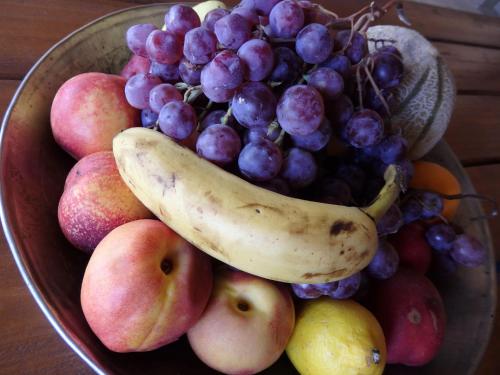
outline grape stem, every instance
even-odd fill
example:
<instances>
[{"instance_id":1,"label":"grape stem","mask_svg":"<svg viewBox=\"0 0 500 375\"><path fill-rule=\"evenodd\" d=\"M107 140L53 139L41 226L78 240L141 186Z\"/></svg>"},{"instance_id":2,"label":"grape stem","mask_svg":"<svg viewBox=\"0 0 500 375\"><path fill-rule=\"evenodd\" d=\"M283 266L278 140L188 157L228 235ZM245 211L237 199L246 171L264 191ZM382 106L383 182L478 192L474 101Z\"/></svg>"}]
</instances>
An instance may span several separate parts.
<instances>
[{"instance_id":1,"label":"grape stem","mask_svg":"<svg viewBox=\"0 0 500 375\"><path fill-rule=\"evenodd\" d=\"M198 129L201 123L208 113L209 109L212 107L213 103L210 99L206 106L201 113L198 118L199 120L199 122Z\"/></svg>"},{"instance_id":2,"label":"grape stem","mask_svg":"<svg viewBox=\"0 0 500 375\"><path fill-rule=\"evenodd\" d=\"M470 218L471 221L482 220L489 220L498 216L499 213L498 202L492 198L477 194L461 194L449 195L440 193L436 193L442 198L448 200L456 200L467 199L469 198L482 200L487 202L491 204L491 208L489 214L483 215L476 217ZM424 190L414 189L420 191L426 191Z\"/></svg>"},{"instance_id":3,"label":"grape stem","mask_svg":"<svg viewBox=\"0 0 500 375\"><path fill-rule=\"evenodd\" d=\"M338 29L345 29L351 27L354 31L359 30L361 32L365 32L369 25L386 14L392 7L396 6L397 10L398 16L403 23L407 24L408 20L404 14L403 6L399 0L389 0L382 6L378 5L373 1L356 12L345 18L338 18L326 24L327 27Z\"/></svg>"},{"instance_id":4,"label":"grape stem","mask_svg":"<svg viewBox=\"0 0 500 375\"><path fill-rule=\"evenodd\" d=\"M184 95L184 102L189 103L191 103L195 101L203 92L200 85L197 86L190 86L186 91Z\"/></svg>"},{"instance_id":5,"label":"grape stem","mask_svg":"<svg viewBox=\"0 0 500 375\"><path fill-rule=\"evenodd\" d=\"M370 82L370 83L378 97L381 101L390 118L391 114L389 106L382 93L378 86L375 82L368 67L365 64L364 68L367 75L367 77Z\"/></svg>"},{"instance_id":6,"label":"grape stem","mask_svg":"<svg viewBox=\"0 0 500 375\"><path fill-rule=\"evenodd\" d=\"M226 113L221 119L221 124L226 125L227 125L228 121L232 114L232 108L230 105Z\"/></svg>"},{"instance_id":7,"label":"grape stem","mask_svg":"<svg viewBox=\"0 0 500 375\"><path fill-rule=\"evenodd\" d=\"M356 77L358 89L359 103L360 109L362 110L364 109L363 100L363 94L361 73L360 71L361 67L361 63L359 64L358 65L356 71Z\"/></svg>"}]
</instances>

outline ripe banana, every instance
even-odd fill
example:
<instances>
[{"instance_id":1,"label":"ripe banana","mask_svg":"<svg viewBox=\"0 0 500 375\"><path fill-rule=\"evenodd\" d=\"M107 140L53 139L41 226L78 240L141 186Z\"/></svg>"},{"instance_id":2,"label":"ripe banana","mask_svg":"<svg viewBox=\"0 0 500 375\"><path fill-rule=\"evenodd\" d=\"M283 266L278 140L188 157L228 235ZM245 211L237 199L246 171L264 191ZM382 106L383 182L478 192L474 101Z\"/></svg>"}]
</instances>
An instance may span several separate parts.
<instances>
[{"instance_id":1,"label":"ripe banana","mask_svg":"<svg viewBox=\"0 0 500 375\"><path fill-rule=\"evenodd\" d=\"M383 215L399 194L398 175L397 170L391 166L386 173L386 184L373 206L362 208L324 204L287 197L255 186L202 159L197 155L156 131L142 128L131 128L117 135L113 142L113 150L121 176L134 193L157 217L191 243L208 254L240 270L269 279L291 283L322 283L344 278L364 268L370 261L377 247L377 233L374 219Z\"/></svg>"}]
</instances>

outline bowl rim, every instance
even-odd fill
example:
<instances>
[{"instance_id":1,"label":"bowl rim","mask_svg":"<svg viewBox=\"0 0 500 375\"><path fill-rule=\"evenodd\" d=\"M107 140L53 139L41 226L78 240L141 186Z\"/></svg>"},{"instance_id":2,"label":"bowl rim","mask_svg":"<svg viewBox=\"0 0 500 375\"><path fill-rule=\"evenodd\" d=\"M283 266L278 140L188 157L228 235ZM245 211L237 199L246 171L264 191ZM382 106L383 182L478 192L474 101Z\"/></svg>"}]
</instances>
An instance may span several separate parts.
<instances>
[{"instance_id":1,"label":"bowl rim","mask_svg":"<svg viewBox=\"0 0 500 375\"><path fill-rule=\"evenodd\" d=\"M56 318L49 303L37 285L28 266L25 258L16 243L12 229L10 218L6 209L7 198L1 182L0 185L0 221L7 244L23 280L37 304L48 321L65 343L97 374L105 375L106 371L99 363L86 353L68 333L62 323ZM3 159L3 152L7 128L14 108L25 87L38 67L49 58L51 54L77 34L108 18L138 9L169 6L180 2L175 1L171 2L146 4L123 8L106 14L95 19L74 30L49 48L35 63L29 70L19 84L6 110L1 123L0 136L0 176L4 174ZM477 369L493 334L493 324L496 315L497 295L495 264L490 265L492 288L488 291L491 296L491 306L489 331L480 346L473 368ZM491 238L489 224L484 229L488 239L487 249L494 254L494 247ZM468 183L473 187L468 175L464 172L463 174ZM199 1L188 1L181 3L195 5ZM460 164L461 163L452 151L453 158ZM445 141L441 139L440 143L444 143L446 147L451 150Z\"/></svg>"},{"instance_id":2,"label":"bowl rim","mask_svg":"<svg viewBox=\"0 0 500 375\"><path fill-rule=\"evenodd\" d=\"M64 341L92 370L101 375L107 374L102 367L82 350L73 338L72 339L63 326L52 313L52 308L37 286L32 274L24 257L18 247L15 240L11 224L11 220L6 209L7 205L7 198L2 184L0 182L0 220L5 238L9 249L12 255L24 282L28 288L32 296L48 321L58 334ZM170 4L175 4L176 2L169 3L154 3L128 7L108 13L89 22L71 32L49 48L35 63L29 70L21 81L14 94L6 110L2 120L0 132L0 177L4 173L2 152L5 146L5 136L10 119L14 108L25 87L38 67L49 58L52 53L71 39L75 35L105 19L127 12L137 9L156 7L164 7ZM189 2L193 5L197 2Z\"/></svg>"}]
</instances>

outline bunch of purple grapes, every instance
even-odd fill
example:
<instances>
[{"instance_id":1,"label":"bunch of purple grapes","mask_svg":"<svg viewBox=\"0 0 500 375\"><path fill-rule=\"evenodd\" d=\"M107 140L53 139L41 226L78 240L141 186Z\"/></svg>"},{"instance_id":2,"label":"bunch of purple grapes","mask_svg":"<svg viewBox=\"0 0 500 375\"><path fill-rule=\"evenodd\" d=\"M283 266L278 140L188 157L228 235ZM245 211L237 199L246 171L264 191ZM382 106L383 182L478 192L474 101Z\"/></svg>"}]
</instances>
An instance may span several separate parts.
<instances>
[{"instance_id":1,"label":"bunch of purple grapes","mask_svg":"<svg viewBox=\"0 0 500 375\"><path fill-rule=\"evenodd\" d=\"M142 110L142 125L159 130L175 140L191 146L201 157L259 186L285 195L332 204L360 206L371 204L384 184L384 173L388 165L397 164L404 175L404 183L408 184L412 176L412 165L407 156L408 146L399 129L395 129L390 125L391 103L404 75L403 57L390 41L368 41L365 28L354 29L348 26L339 30L339 19L335 14L310 1L299 0L243 1L232 10L214 9L201 21L194 9L184 5L173 5L165 16L166 31L162 31L152 24L133 25L126 33L126 42L136 58L149 60L148 71L140 71L128 79L125 90L127 101L134 107ZM394 233L406 222L433 217L439 213L439 199L432 195L422 195L418 200L406 199L403 204L394 204L377 226L380 237ZM294 285L294 290L300 298L314 298L325 294L337 298L347 298L355 294L362 281L358 274L338 282L311 286L306 284ZM397 270L399 260L391 246L382 242L380 248L366 272L374 278L388 278ZM368 42L375 43L370 54Z\"/></svg>"},{"instance_id":2,"label":"bunch of purple grapes","mask_svg":"<svg viewBox=\"0 0 500 375\"><path fill-rule=\"evenodd\" d=\"M142 110L143 126L154 127L177 141L192 139L200 156L252 182L288 195L330 203L356 205L368 203L377 194L378 184L367 189L363 181L382 180L383 169L390 163L405 163L406 143L401 135L384 125L386 111L380 103L401 82L403 70L401 56L395 48L383 47L373 54L368 54L368 41L363 33L349 29L334 32L331 14L310 1L269 1L243 1L233 10L217 9L210 11L202 21L193 9L183 5L174 5L165 16L166 31L162 31L150 24L133 25L126 33L127 44L134 54L151 61L149 71L139 72L128 80L125 91L127 99L131 105ZM364 75L360 82L356 81L356 72L361 67L370 66L371 81ZM368 168L355 157L364 153L363 162L372 163ZM360 178L353 182L353 174Z\"/></svg>"}]
</instances>

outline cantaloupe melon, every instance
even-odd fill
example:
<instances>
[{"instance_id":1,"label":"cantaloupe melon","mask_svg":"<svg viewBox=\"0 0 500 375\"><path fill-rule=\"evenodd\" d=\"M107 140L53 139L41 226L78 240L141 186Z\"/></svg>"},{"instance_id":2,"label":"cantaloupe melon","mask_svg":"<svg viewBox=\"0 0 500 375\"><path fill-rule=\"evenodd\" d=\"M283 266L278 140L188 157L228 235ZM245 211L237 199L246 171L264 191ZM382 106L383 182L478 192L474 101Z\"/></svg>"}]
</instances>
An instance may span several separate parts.
<instances>
[{"instance_id":1,"label":"cantaloupe melon","mask_svg":"<svg viewBox=\"0 0 500 375\"><path fill-rule=\"evenodd\" d=\"M419 159L432 149L441 138L447 129L454 106L456 92L454 81L450 71L434 46L418 32L404 27L383 25L371 27L367 30L370 52L383 44L373 40L385 40L385 45L394 45L402 53L405 71L403 81L396 91L396 100L391 109L392 114L391 121L394 126L401 128L404 136L408 141L411 160Z\"/></svg>"}]
</instances>

